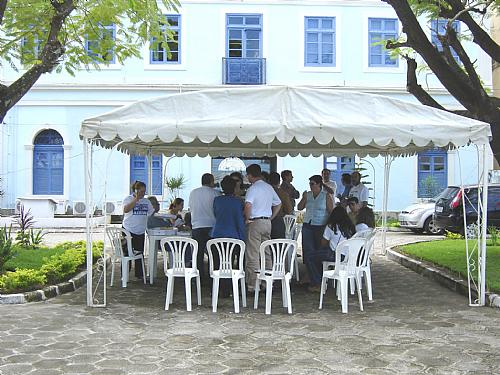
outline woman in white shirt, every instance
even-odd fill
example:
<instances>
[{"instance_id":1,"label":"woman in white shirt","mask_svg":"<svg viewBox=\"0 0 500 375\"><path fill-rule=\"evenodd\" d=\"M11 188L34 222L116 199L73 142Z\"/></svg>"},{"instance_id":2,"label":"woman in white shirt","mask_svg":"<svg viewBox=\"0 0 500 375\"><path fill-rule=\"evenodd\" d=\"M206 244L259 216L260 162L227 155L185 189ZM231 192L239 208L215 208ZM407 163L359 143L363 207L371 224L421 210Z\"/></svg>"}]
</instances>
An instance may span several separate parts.
<instances>
[{"instance_id":1,"label":"woman in white shirt","mask_svg":"<svg viewBox=\"0 0 500 375\"><path fill-rule=\"evenodd\" d=\"M360 232L366 230L375 228L375 220L374 213L372 209L368 207L363 207L361 208L360 208L356 216L356 232Z\"/></svg>"},{"instance_id":2,"label":"woman in white shirt","mask_svg":"<svg viewBox=\"0 0 500 375\"><path fill-rule=\"evenodd\" d=\"M353 224L346 211L342 206L338 205L332 211L327 220L323 235L321 242L321 251L314 252L309 259L309 268L311 283L311 291L315 291L320 286L322 275L322 262L325 261L334 260L334 252L338 244L344 240L350 238L355 232L354 224Z\"/></svg>"},{"instance_id":3,"label":"woman in white shirt","mask_svg":"<svg viewBox=\"0 0 500 375\"><path fill-rule=\"evenodd\" d=\"M154 209L150 201L145 198L146 186L142 181L135 181L132 185L132 189L133 193L125 198L123 201L124 216L122 224L123 228L130 232L132 239L132 248L135 253L142 253L144 250L145 233L147 226L148 217L154 213ZM135 266L135 276L138 278L143 278L142 272L141 261L136 259ZM124 242L124 253L127 254L127 246Z\"/></svg>"}]
</instances>

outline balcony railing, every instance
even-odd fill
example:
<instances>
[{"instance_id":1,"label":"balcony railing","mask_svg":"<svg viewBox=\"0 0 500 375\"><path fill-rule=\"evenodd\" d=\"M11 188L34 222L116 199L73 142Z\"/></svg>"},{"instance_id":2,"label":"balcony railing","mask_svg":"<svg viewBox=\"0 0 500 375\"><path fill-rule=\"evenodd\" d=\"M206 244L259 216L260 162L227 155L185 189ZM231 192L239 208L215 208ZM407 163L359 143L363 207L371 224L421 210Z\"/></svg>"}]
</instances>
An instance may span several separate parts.
<instances>
[{"instance_id":1,"label":"balcony railing","mask_svg":"<svg viewBox=\"0 0 500 375\"><path fill-rule=\"evenodd\" d=\"M261 85L266 84L266 59L262 58L223 58L223 84L254 85Z\"/></svg>"}]
</instances>

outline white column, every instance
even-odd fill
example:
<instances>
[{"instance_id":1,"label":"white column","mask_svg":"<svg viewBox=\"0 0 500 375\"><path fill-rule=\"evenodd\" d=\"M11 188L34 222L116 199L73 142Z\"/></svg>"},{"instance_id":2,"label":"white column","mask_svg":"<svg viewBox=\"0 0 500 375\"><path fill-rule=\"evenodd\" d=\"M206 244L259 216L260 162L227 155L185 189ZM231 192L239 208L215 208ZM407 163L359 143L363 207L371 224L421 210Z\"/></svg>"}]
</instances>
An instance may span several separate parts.
<instances>
[{"instance_id":1,"label":"white column","mask_svg":"<svg viewBox=\"0 0 500 375\"><path fill-rule=\"evenodd\" d=\"M479 272L480 270L479 279L479 303L481 306L485 306L486 276L486 238L487 230L488 184L488 158L487 145L483 145L482 160L483 164L482 179L482 195L481 228L480 227L481 240L479 241L480 247L477 252L480 254Z\"/></svg>"},{"instance_id":2,"label":"white column","mask_svg":"<svg viewBox=\"0 0 500 375\"><path fill-rule=\"evenodd\" d=\"M84 170L85 176L84 180L86 213L86 251L87 263L86 261L87 269L87 306L91 307L93 304L93 299L92 295L93 285L92 259L93 257L92 244L91 221L90 207L92 200L92 195L91 191L92 187L92 162L90 159L90 146L86 137L83 140L84 164Z\"/></svg>"},{"instance_id":3,"label":"white column","mask_svg":"<svg viewBox=\"0 0 500 375\"><path fill-rule=\"evenodd\" d=\"M385 256L386 252L386 243L387 221L387 217L388 195L389 179L391 159L390 155L384 155L384 186L382 214L382 252Z\"/></svg>"},{"instance_id":4,"label":"white column","mask_svg":"<svg viewBox=\"0 0 500 375\"><path fill-rule=\"evenodd\" d=\"M25 153L25 185L23 194L18 193L18 195L33 195L33 159L34 145L24 145Z\"/></svg>"},{"instance_id":5,"label":"white column","mask_svg":"<svg viewBox=\"0 0 500 375\"><path fill-rule=\"evenodd\" d=\"M147 193L148 195L152 195L153 194L152 187L153 176L152 175L152 150L153 149L149 148L147 154L147 163L148 179L146 183L147 183Z\"/></svg>"}]
</instances>

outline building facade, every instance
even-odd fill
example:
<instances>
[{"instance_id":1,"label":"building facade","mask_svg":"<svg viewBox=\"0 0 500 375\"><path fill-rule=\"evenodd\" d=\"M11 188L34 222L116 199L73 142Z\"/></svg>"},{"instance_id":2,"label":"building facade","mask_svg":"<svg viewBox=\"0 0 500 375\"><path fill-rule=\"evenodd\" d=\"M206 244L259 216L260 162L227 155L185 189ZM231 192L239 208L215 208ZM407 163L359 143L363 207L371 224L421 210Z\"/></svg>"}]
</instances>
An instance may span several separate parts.
<instances>
[{"instance_id":1,"label":"building facade","mask_svg":"<svg viewBox=\"0 0 500 375\"><path fill-rule=\"evenodd\" d=\"M165 19L173 33L169 44L170 52L154 40L144 46L141 58L130 59L120 66L111 50L105 57L111 63L98 70L79 70L74 77L66 73L45 74L33 88L6 116L0 135L0 173L4 195L1 199L1 208L14 208L18 197L32 196L50 197L59 202L58 212L65 212L68 206L76 210L84 199L83 147L78 134L82 120L145 98L217 87L231 88L246 85L301 85L359 91L384 95L410 102L417 102L406 90L406 63L383 48L383 40L401 35L401 25L392 8L377 0L221 0L217 1L182 0L179 13L165 12ZM418 199L431 196L448 184L477 182L478 161L473 147L457 151L434 150L411 157L394 159L391 170L389 210L399 210ZM371 187L372 202L377 210L381 210L383 189L383 158L360 158L354 154L328 158L300 157L280 157L269 160L258 160L266 168L279 171L290 168L294 174L294 183L300 191L307 190L309 175L320 173L323 167L331 168L333 178L340 180L340 174L361 166ZM129 193L130 181L148 180L147 161L144 156L123 154L94 147L94 198L99 209L104 201L116 202L107 211L119 213L121 200ZM220 174L218 154L211 157L169 157L154 155L153 160L152 193L167 202L173 193L165 188L164 180L183 175L186 183L175 194L187 199L191 190L200 185L201 175L206 172ZM459 104L444 90L433 74L424 72L419 77L439 102L448 108L460 108ZM472 60L477 59L481 77L487 86L491 86L491 61L470 43ZM437 20L422 20L428 31L429 39L438 44L436 33L442 32L442 24ZM8 83L16 79L18 74L4 65L0 79ZM106 25L106 36L115 38L118 33L114 25ZM85 41L90 55L93 45L100 41Z\"/></svg>"}]
</instances>

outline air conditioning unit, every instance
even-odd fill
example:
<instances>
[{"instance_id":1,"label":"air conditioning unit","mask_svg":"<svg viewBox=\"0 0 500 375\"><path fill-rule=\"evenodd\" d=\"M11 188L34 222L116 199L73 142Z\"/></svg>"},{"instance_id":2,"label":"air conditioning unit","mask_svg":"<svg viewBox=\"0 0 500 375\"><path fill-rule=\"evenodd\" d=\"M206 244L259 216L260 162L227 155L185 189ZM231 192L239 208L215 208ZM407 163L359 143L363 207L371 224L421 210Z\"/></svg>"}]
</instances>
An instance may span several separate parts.
<instances>
[{"instance_id":1,"label":"air conditioning unit","mask_svg":"<svg viewBox=\"0 0 500 375\"><path fill-rule=\"evenodd\" d=\"M85 201L74 201L73 204L73 213L76 215L85 215L86 213L86 205Z\"/></svg>"},{"instance_id":2,"label":"air conditioning unit","mask_svg":"<svg viewBox=\"0 0 500 375\"><path fill-rule=\"evenodd\" d=\"M68 201L66 200L57 200L57 204L55 213L58 214L66 214L68 207Z\"/></svg>"},{"instance_id":3,"label":"air conditioning unit","mask_svg":"<svg viewBox=\"0 0 500 375\"><path fill-rule=\"evenodd\" d=\"M122 215L123 213L123 205L122 201L109 201L104 203L103 208L103 212L107 215Z\"/></svg>"}]
</instances>

